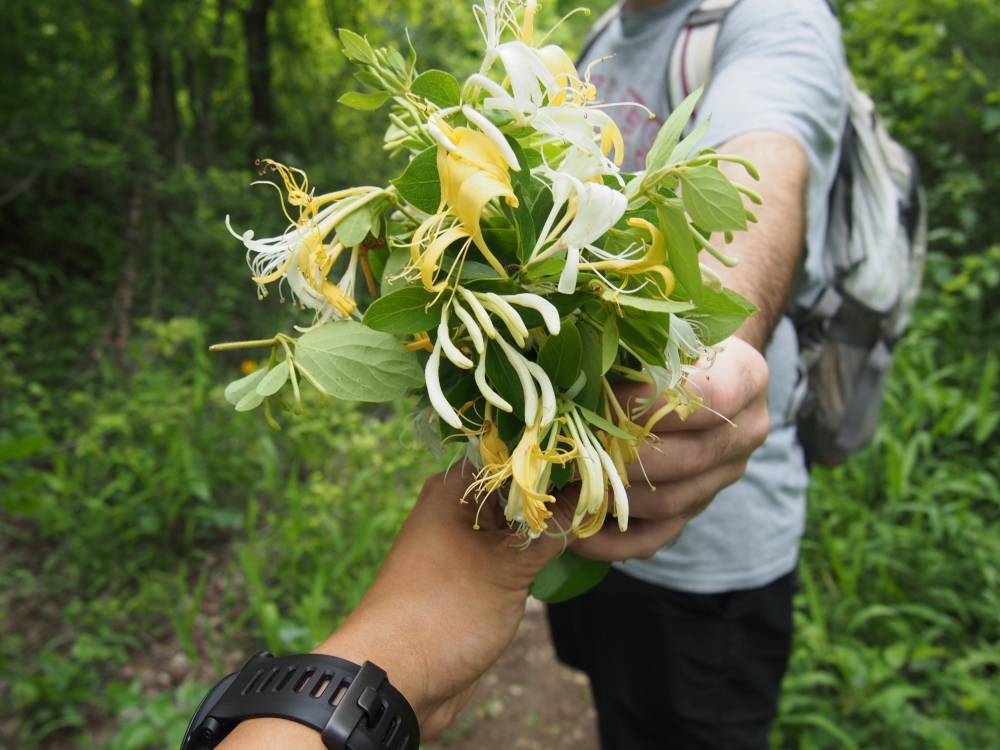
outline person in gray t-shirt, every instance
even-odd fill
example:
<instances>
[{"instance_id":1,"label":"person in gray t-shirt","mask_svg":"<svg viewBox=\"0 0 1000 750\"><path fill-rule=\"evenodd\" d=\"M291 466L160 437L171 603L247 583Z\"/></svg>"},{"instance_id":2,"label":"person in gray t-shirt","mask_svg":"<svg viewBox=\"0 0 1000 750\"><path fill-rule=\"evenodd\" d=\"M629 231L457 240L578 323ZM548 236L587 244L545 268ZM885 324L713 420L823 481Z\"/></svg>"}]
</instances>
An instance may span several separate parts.
<instances>
[{"instance_id":1,"label":"person in gray t-shirt","mask_svg":"<svg viewBox=\"0 0 1000 750\"><path fill-rule=\"evenodd\" d=\"M590 673L598 709L604 750L674 747L764 748L774 715L779 683L786 665L791 631L791 593L803 527L808 473L794 427L784 417L797 379L798 344L791 322L782 316L790 295L805 293L822 280L821 251L826 230L828 193L836 171L847 106L845 65L838 23L825 0L740 0L724 20L716 43L712 74L695 119L713 118L703 145L746 156L759 167L764 205L757 212L761 223L734 242L732 253L742 260L735 270L719 269L725 283L756 303L762 310L727 343L730 348L750 345L765 353L770 372L767 404L772 427L765 442L750 458L743 478L721 492L672 544L645 558L620 563L597 589L573 601L549 608L559 658ZM668 65L674 40L699 0L625 0L622 10L585 53L580 70L593 60L608 58L592 67L591 78L602 101L638 101L658 116L652 121L638 108L615 115L627 144L623 171L638 171L672 103L668 101ZM629 492L635 518L656 519L675 502L668 482L653 491L635 482Z\"/></svg>"}]
</instances>

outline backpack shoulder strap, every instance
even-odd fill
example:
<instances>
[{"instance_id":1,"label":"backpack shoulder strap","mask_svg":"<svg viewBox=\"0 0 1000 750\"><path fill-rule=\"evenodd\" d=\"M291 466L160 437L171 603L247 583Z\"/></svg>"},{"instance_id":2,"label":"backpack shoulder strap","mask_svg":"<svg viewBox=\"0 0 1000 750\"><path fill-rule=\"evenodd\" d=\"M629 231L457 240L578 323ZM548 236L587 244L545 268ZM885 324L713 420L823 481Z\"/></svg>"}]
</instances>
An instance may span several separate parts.
<instances>
[{"instance_id":1,"label":"backpack shoulder strap","mask_svg":"<svg viewBox=\"0 0 1000 750\"><path fill-rule=\"evenodd\" d=\"M668 72L668 104L672 110L692 92L709 81L712 71L715 48L721 26L729 12L739 0L703 0L689 14L674 43L670 58ZM838 14L838 0L825 0L834 16Z\"/></svg>"},{"instance_id":2,"label":"backpack shoulder strap","mask_svg":"<svg viewBox=\"0 0 1000 750\"><path fill-rule=\"evenodd\" d=\"M711 75L716 42L722 23L738 0L703 0L689 14L676 39L671 54L668 69L668 102L671 110L697 88L707 83Z\"/></svg>"}]
</instances>

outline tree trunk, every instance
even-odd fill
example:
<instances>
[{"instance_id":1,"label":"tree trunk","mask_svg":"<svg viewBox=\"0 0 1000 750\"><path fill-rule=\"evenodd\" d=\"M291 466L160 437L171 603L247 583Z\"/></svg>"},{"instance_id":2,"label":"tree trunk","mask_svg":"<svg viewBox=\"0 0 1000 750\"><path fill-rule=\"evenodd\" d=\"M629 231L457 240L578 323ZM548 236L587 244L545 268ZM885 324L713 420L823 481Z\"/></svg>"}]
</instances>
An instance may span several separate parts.
<instances>
[{"instance_id":1,"label":"tree trunk","mask_svg":"<svg viewBox=\"0 0 1000 750\"><path fill-rule=\"evenodd\" d=\"M247 68L248 82L251 96L250 141L250 155L252 160L259 158L270 144L270 138L273 125L273 112L271 82L271 65L269 53L270 41L268 18L273 0L252 0L250 7L244 13L244 29L247 52Z\"/></svg>"},{"instance_id":2,"label":"tree trunk","mask_svg":"<svg viewBox=\"0 0 1000 750\"><path fill-rule=\"evenodd\" d=\"M176 101L176 87L173 68L172 51L161 38L155 37L150 42L150 131L153 138L157 154L168 164L181 161L182 156L180 125Z\"/></svg>"}]
</instances>

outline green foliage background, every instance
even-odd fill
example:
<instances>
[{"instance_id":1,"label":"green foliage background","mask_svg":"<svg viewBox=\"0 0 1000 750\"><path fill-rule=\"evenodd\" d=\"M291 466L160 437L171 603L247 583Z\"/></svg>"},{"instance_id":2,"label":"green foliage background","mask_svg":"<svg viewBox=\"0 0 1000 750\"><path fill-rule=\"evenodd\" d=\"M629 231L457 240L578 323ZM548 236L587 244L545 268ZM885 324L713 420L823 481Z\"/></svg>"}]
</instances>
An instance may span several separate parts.
<instances>
[{"instance_id":1,"label":"green foliage background","mask_svg":"<svg viewBox=\"0 0 1000 750\"><path fill-rule=\"evenodd\" d=\"M256 305L240 249L222 223L264 232L281 229L273 191L247 187L256 176L253 158L267 156L304 167L321 190L383 181L403 169L381 154L381 116L335 106L338 96L357 88L334 32L342 26L363 30L377 43L401 43L408 27L424 68L472 71L480 40L465 0L157 0L0 0L6 35L0 57L0 516L0 747L174 747L205 681L262 643L277 652L309 648L361 597L432 463L405 435L408 404L380 411L337 404L271 433L258 414L234 414L221 398L221 385L238 373L239 355L208 356L206 343L289 329L297 315L272 297ZM1000 212L994 210L1000 178L1000 8L987 0L857 0L840 4L848 53L859 82L875 96L893 131L918 155L931 200L933 253L917 320L899 349L881 430L873 446L843 468L815 472L796 610L798 633L774 739L777 748L979 748L1000 747L1000 390ZM174 642L203 667L175 689L145 692L132 668L155 643ZM556 37L572 49L589 21L578 15ZM542 27L573 6L560 0L546 4Z\"/></svg>"}]
</instances>

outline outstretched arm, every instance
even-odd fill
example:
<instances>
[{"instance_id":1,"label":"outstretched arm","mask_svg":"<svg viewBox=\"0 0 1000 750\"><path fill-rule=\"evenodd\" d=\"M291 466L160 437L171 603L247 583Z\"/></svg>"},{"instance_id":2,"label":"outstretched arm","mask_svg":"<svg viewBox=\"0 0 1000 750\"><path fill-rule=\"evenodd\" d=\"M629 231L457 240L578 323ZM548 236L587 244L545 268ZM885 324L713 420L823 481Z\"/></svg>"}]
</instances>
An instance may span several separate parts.
<instances>
[{"instance_id":1,"label":"outstretched arm","mask_svg":"<svg viewBox=\"0 0 1000 750\"><path fill-rule=\"evenodd\" d=\"M595 536L580 541L574 550L593 559L618 560L649 556L676 537L691 519L706 508L717 493L743 476L750 454L765 441L769 427L767 407L768 368L762 353L784 311L803 257L804 201L809 170L806 154L794 138L774 131L756 131L739 136L719 147L718 152L744 155L758 167L761 179L755 188L763 198L763 205L753 207L760 221L747 232L738 234L726 252L740 258L739 266L727 270L710 257L701 260L713 264L725 284L757 304L760 310L723 344L724 348L710 372L691 378L692 387L704 396L706 404L738 425L738 429L706 409L696 411L683 423L672 413L658 423L654 430L660 442L641 451L642 468L637 462L629 467L630 524L627 533L609 525ZM619 382L614 390L623 404L637 396L648 396L649 386ZM746 182L741 166L725 162L723 168L731 179Z\"/></svg>"},{"instance_id":2,"label":"outstretched arm","mask_svg":"<svg viewBox=\"0 0 1000 750\"><path fill-rule=\"evenodd\" d=\"M513 637L523 613L529 585L542 566L563 549L562 542L544 536L519 551L520 540L510 532L497 498L489 497L478 519L481 531L472 530L477 508L474 502L460 502L470 481L455 468L446 479L442 474L429 479L370 589L346 621L314 652L337 656L360 664L368 660L385 669L390 683L404 694L420 721L422 739L438 736L470 698L479 678L500 656ZM318 733L307 727L281 719L258 719L241 723L219 747L225 750L326 750ZM569 505L561 502L555 508L558 517Z\"/></svg>"}]
</instances>

